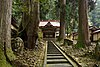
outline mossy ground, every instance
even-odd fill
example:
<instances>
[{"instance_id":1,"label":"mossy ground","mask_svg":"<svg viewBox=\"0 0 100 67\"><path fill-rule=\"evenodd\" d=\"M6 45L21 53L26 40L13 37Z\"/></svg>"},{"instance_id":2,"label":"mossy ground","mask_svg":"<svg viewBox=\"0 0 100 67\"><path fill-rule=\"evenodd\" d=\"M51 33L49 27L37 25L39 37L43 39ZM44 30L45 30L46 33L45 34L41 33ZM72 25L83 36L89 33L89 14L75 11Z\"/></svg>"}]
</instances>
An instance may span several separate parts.
<instances>
[{"instance_id":1,"label":"mossy ground","mask_svg":"<svg viewBox=\"0 0 100 67\"><path fill-rule=\"evenodd\" d=\"M2 51L0 47L0 67L12 67L6 60L6 58L3 51Z\"/></svg>"}]
</instances>

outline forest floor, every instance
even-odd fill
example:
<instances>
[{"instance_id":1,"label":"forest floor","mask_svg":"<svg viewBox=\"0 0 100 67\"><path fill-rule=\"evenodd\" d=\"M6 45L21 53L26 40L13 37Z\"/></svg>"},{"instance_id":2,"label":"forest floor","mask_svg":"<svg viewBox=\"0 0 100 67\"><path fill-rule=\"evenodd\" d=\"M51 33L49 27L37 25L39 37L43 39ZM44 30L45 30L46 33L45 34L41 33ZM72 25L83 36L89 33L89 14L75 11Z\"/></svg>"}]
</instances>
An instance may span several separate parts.
<instances>
[{"instance_id":1,"label":"forest floor","mask_svg":"<svg viewBox=\"0 0 100 67\"><path fill-rule=\"evenodd\" d=\"M42 67L44 60L43 62L45 50L45 42L42 42L37 45L39 46L34 47L36 48L32 50L26 49L28 50L24 50L22 54L17 54L17 60L15 61L15 65L18 67Z\"/></svg>"},{"instance_id":2,"label":"forest floor","mask_svg":"<svg viewBox=\"0 0 100 67\"><path fill-rule=\"evenodd\" d=\"M96 60L96 58L94 56L95 47L96 45L95 44L90 46L87 48L77 49L73 47L75 46L69 45L71 46L65 45L62 44L62 45L59 46L69 55L72 56L73 59L75 60L83 67L100 67L100 61ZM96 65L97 65L98 66L96 66Z\"/></svg>"},{"instance_id":3,"label":"forest floor","mask_svg":"<svg viewBox=\"0 0 100 67\"><path fill-rule=\"evenodd\" d=\"M41 42L37 45L39 46L36 46L34 50L28 50L30 49L24 50L22 54L17 54L17 60L15 62L16 66L19 67L43 67L44 59L45 48L47 47L45 47L46 43L45 42ZM92 45L87 48L77 49L73 47L75 46L71 45L67 46L69 45L65 45L61 44L60 47L69 55L73 57L71 58L73 58L83 67L98 67L96 66L94 65L99 65L97 66L100 67L100 61L96 60L95 56L94 58L95 45Z\"/></svg>"}]
</instances>

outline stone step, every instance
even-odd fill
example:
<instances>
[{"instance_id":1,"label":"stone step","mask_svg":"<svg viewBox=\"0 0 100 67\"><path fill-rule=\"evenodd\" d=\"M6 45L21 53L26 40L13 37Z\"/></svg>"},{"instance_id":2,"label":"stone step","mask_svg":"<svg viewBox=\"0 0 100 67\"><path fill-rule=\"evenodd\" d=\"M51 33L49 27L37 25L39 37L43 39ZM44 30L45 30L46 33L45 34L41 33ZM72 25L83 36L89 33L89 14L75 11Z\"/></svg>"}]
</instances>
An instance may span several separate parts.
<instances>
[{"instance_id":1,"label":"stone step","mask_svg":"<svg viewBox=\"0 0 100 67\"><path fill-rule=\"evenodd\" d=\"M46 54L62 54L59 52L49 52Z\"/></svg>"},{"instance_id":2,"label":"stone step","mask_svg":"<svg viewBox=\"0 0 100 67\"><path fill-rule=\"evenodd\" d=\"M52 52L58 52L60 51L56 51L52 50L54 51L47 51L47 53Z\"/></svg>"},{"instance_id":3,"label":"stone step","mask_svg":"<svg viewBox=\"0 0 100 67\"><path fill-rule=\"evenodd\" d=\"M63 63L67 63L69 62L65 59L47 59L47 64L56 64Z\"/></svg>"},{"instance_id":4,"label":"stone step","mask_svg":"<svg viewBox=\"0 0 100 67\"><path fill-rule=\"evenodd\" d=\"M62 54L47 54L47 56L62 56Z\"/></svg>"},{"instance_id":5,"label":"stone step","mask_svg":"<svg viewBox=\"0 0 100 67\"><path fill-rule=\"evenodd\" d=\"M64 59L66 57L62 56L47 56L47 60L48 59L52 58L50 59L56 59L63 58Z\"/></svg>"},{"instance_id":6,"label":"stone step","mask_svg":"<svg viewBox=\"0 0 100 67\"><path fill-rule=\"evenodd\" d=\"M63 63L65 64L61 63L63 64L47 64L47 66L45 67L74 67L72 65L68 63Z\"/></svg>"}]
</instances>

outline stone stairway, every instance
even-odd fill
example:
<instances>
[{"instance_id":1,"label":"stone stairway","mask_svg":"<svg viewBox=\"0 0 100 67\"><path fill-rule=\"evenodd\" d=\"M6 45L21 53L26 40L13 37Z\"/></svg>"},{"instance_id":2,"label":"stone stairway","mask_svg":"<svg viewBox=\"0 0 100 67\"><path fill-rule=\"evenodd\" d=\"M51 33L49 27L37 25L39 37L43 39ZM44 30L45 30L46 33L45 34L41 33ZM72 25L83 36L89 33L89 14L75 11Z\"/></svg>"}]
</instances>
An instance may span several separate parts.
<instances>
[{"instance_id":1,"label":"stone stairway","mask_svg":"<svg viewBox=\"0 0 100 67\"><path fill-rule=\"evenodd\" d=\"M47 63L46 67L73 67L69 62L59 51L51 42L48 43L47 54Z\"/></svg>"}]
</instances>

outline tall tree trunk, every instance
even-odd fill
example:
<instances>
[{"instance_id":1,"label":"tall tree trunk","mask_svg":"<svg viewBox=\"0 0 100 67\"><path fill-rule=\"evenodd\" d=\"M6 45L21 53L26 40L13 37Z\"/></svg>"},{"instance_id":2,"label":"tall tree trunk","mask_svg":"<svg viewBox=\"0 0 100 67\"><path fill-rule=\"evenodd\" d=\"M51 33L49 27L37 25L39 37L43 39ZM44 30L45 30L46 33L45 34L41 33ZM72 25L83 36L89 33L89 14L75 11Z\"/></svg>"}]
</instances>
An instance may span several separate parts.
<instances>
[{"instance_id":1,"label":"tall tree trunk","mask_svg":"<svg viewBox=\"0 0 100 67\"><path fill-rule=\"evenodd\" d=\"M3 63L6 65L5 59L6 60L9 62L13 60L14 60L15 57L12 51L11 46L11 16L12 4L12 0L0 0L0 53L3 53L1 54L0 55L1 55L0 58L1 58L0 61L3 60L4 62L1 63L1 61L0 63L1 67L2 67ZM3 52L3 50L4 50L4 51ZM5 67L5 66L4 65L4 67Z\"/></svg>"},{"instance_id":2,"label":"tall tree trunk","mask_svg":"<svg viewBox=\"0 0 100 67\"><path fill-rule=\"evenodd\" d=\"M79 23L78 36L78 44L77 42L79 48L80 47L85 47L85 45L89 45L89 29L88 22L87 11L88 5L87 0L79 0Z\"/></svg>"},{"instance_id":3,"label":"tall tree trunk","mask_svg":"<svg viewBox=\"0 0 100 67\"><path fill-rule=\"evenodd\" d=\"M3 4L2 0L0 0L0 63L1 67L6 65L6 57L5 57L3 49L4 49L3 46L4 46L3 44L3 40L2 37L3 39L2 35L3 36L2 32L3 26L2 27L3 20L2 19L3 13L2 15L3 11L2 13Z\"/></svg>"},{"instance_id":4,"label":"tall tree trunk","mask_svg":"<svg viewBox=\"0 0 100 67\"><path fill-rule=\"evenodd\" d=\"M37 36L38 38L37 30L38 32L39 23L39 19L40 21L39 16L39 0L24 0L25 2L26 7L28 8L23 14L23 18L22 25L23 31L27 31L25 32L24 32L26 36L23 36L28 38L26 40L27 42L27 46L26 47L30 49L33 49L35 47ZM24 39L25 38L23 38L23 39Z\"/></svg>"},{"instance_id":5,"label":"tall tree trunk","mask_svg":"<svg viewBox=\"0 0 100 67\"><path fill-rule=\"evenodd\" d=\"M31 3L30 6L31 10L30 11L30 20L31 20L29 24L27 29L28 43L28 48L33 49L35 47L37 38L38 38L38 33L37 33L39 25L39 0L35 0L30 2Z\"/></svg>"},{"instance_id":6,"label":"tall tree trunk","mask_svg":"<svg viewBox=\"0 0 100 67\"><path fill-rule=\"evenodd\" d=\"M65 38L65 25L66 19L65 21L66 17L65 19L66 15L66 0L60 0L60 32L59 39L61 40Z\"/></svg>"}]
</instances>

